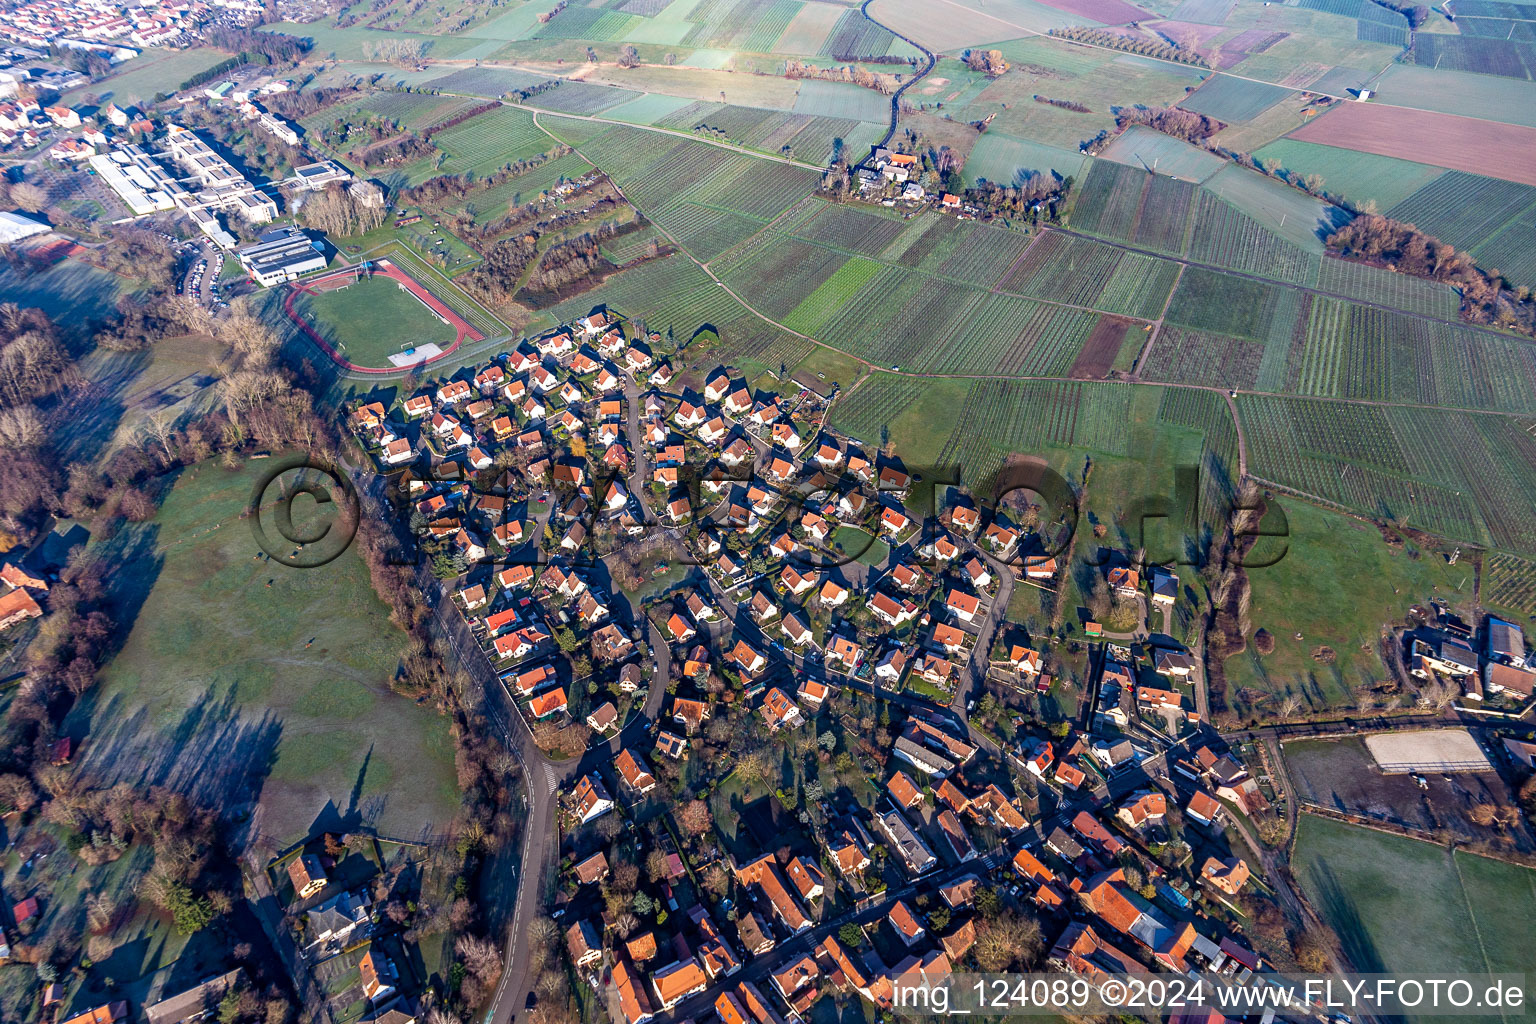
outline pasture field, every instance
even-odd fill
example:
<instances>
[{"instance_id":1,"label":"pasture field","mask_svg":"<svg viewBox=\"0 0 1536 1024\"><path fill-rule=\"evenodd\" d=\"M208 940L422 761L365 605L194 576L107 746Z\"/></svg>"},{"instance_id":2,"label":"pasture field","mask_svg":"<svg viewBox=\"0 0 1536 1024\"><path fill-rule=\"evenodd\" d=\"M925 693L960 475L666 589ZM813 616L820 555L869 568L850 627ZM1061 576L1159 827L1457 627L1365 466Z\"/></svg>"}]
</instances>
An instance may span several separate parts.
<instances>
[{"instance_id":1,"label":"pasture field","mask_svg":"<svg viewBox=\"0 0 1536 1024\"><path fill-rule=\"evenodd\" d=\"M1183 0L1169 14L1169 20L1219 26L1223 27L1235 4L1234 0Z\"/></svg>"},{"instance_id":2,"label":"pasture field","mask_svg":"<svg viewBox=\"0 0 1536 1024\"><path fill-rule=\"evenodd\" d=\"M919 40L933 50L956 51L972 45L1015 39L1023 35L1048 32L1051 28L1098 23L1084 17L1028 0L999 0L988 4L985 11L948 4L940 0L875 0L870 7L871 14L883 24L908 37Z\"/></svg>"},{"instance_id":3,"label":"pasture field","mask_svg":"<svg viewBox=\"0 0 1536 1024\"><path fill-rule=\"evenodd\" d=\"M116 303L121 296L136 290L136 282L124 279L112 273L74 259L64 259L36 273L24 274L8 267L0 270L0 301L12 302L19 306L43 309L66 336L75 335L82 339L93 329L92 322L114 315Z\"/></svg>"},{"instance_id":4,"label":"pasture field","mask_svg":"<svg viewBox=\"0 0 1536 1024\"><path fill-rule=\"evenodd\" d=\"M101 106L111 101L121 106L148 104L160 92L175 92L183 81L226 60L230 55L214 48L198 46L182 50L147 48L137 57L118 65L119 70L105 79L81 86L64 93L61 102L67 105L80 104L87 93L96 96Z\"/></svg>"},{"instance_id":5,"label":"pasture field","mask_svg":"<svg viewBox=\"0 0 1536 1024\"><path fill-rule=\"evenodd\" d=\"M1113 108L1138 103L1175 104L1208 73L1198 68L1153 61L1136 55L1091 49L1059 41L1035 37L1002 43L998 47L1015 66L1008 74L987 83L973 97L968 90L962 110L965 119L978 119L992 113L997 116L982 139L996 131L1077 154L1080 144L1103 130L1114 130ZM1090 108L1087 114L1034 102L1034 95L1075 102Z\"/></svg>"},{"instance_id":6,"label":"pasture field","mask_svg":"<svg viewBox=\"0 0 1536 1024\"><path fill-rule=\"evenodd\" d=\"M1202 85L1179 104L1182 108L1208 115L1226 123L1243 123L1253 120L1270 108L1294 95L1291 91L1279 86L1218 74L1211 75Z\"/></svg>"},{"instance_id":7,"label":"pasture field","mask_svg":"<svg viewBox=\"0 0 1536 1024\"><path fill-rule=\"evenodd\" d=\"M636 124L651 125L689 105L691 101L685 98L653 94L644 94L636 98L623 102L603 112L604 117Z\"/></svg>"},{"instance_id":8,"label":"pasture field","mask_svg":"<svg viewBox=\"0 0 1536 1024\"><path fill-rule=\"evenodd\" d=\"M1237 207L1208 192L1202 190L1195 205L1195 219L1190 237L1189 256L1193 259L1245 272L1300 284L1311 284L1315 279L1320 261L1320 243L1305 247L1275 233Z\"/></svg>"},{"instance_id":9,"label":"pasture field","mask_svg":"<svg viewBox=\"0 0 1536 1024\"><path fill-rule=\"evenodd\" d=\"M1472 567L1447 565L1442 553L1426 551L1414 558L1404 545L1388 546L1376 525L1288 497L1275 498L1283 515L1266 517L1263 529L1277 531L1284 525L1288 536L1260 539L1250 560L1276 562L1247 570L1251 591L1248 619L1253 630L1264 628L1276 638L1273 653L1258 656L1248 635L1248 648L1224 660L1228 704L1241 715L1272 713L1287 695L1299 696L1313 711L1358 704L1357 690L1391 677L1376 651L1383 620L1399 616L1414 602L1433 599L1455 602L1472 599ZM1332 662L1318 661L1312 654L1322 645L1336 652ZM1349 586L1317 587L1322 579L1351 581Z\"/></svg>"},{"instance_id":10,"label":"pasture field","mask_svg":"<svg viewBox=\"0 0 1536 1024\"><path fill-rule=\"evenodd\" d=\"M1358 18L1288 6L1239 3L1225 23L1228 30L1249 30L1267 36L1280 32L1285 35L1262 50L1250 53L1224 69L1239 75L1296 88L1303 86L1317 74L1331 68L1381 68L1402 54L1401 45L1359 39Z\"/></svg>"},{"instance_id":11,"label":"pasture field","mask_svg":"<svg viewBox=\"0 0 1536 1024\"><path fill-rule=\"evenodd\" d=\"M1379 517L1405 520L1413 526L1461 541L1483 544L1514 553L1536 552L1536 518L1531 511L1536 488L1517 468L1536 457L1536 442L1507 417L1398 406L1379 407L1306 398L1239 394L1237 404L1247 437L1251 474L1333 505Z\"/></svg>"},{"instance_id":12,"label":"pasture field","mask_svg":"<svg viewBox=\"0 0 1536 1024\"><path fill-rule=\"evenodd\" d=\"M1298 141L1294 139L1279 139L1253 153L1268 167L1279 167L1301 176L1315 174L1323 178L1325 190L1358 205L1374 199L1380 209L1386 210L1447 172L1440 167L1336 147Z\"/></svg>"},{"instance_id":13,"label":"pasture field","mask_svg":"<svg viewBox=\"0 0 1536 1024\"><path fill-rule=\"evenodd\" d=\"M803 358L787 367L787 373L780 376L790 378L819 393L828 392L834 384L845 390L851 388L866 372L866 365L854 358L827 348L813 346Z\"/></svg>"},{"instance_id":14,"label":"pasture field","mask_svg":"<svg viewBox=\"0 0 1536 1024\"><path fill-rule=\"evenodd\" d=\"M223 353L222 348L201 335L162 338L144 352L123 352L97 347L81 356L76 365L96 396L84 407L74 407L69 418L54 435L55 447L62 459L89 461L112 453L117 447L143 439L146 418L153 416L178 419L203 415L218 405L216 363Z\"/></svg>"},{"instance_id":15,"label":"pasture field","mask_svg":"<svg viewBox=\"0 0 1536 1024\"><path fill-rule=\"evenodd\" d=\"M1251 153L1283 137L1316 115L1316 109L1298 97L1279 102L1247 122L1229 124L1212 138L1212 142L1232 152Z\"/></svg>"},{"instance_id":16,"label":"pasture field","mask_svg":"<svg viewBox=\"0 0 1536 1024\"><path fill-rule=\"evenodd\" d=\"M359 365L373 367L389 367L388 357L407 347L434 342L446 349L456 336L455 330L437 318L416 298L387 277L356 281L347 287L312 295L302 295L294 308L319 331L339 355Z\"/></svg>"},{"instance_id":17,"label":"pasture field","mask_svg":"<svg viewBox=\"0 0 1536 1024\"><path fill-rule=\"evenodd\" d=\"M1299 825L1294 856L1297 876L1314 905L1338 933L1351 963L1361 970L1406 972L1431 971L1490 973L1529 969L1529 950L1514 930L1516 920L1536 910L1536 873L1523 867L1462 852L1449 853L1441 846L1304 814ZM1514 1020L1496 1014L1477 1018L1482 1021ZM1396 883L1403 877L1417 880L1411 888Z\"/></svg>"},{"instance_id":18,"label":"pasture field","mask_svg":"<svg viewBox=\"0 0 1536 1024\"><path fill-rule=\"evenodd\" d=\"M370 44L376 44L380 38L380 33L358 25L346 28L337 28L333 17L307 23L275 22L260 26L261 30L279 32L309 39L314 43L310 57L332 57L348 60L360 60L369 57ZM453 58L483 43L471 37L439 36L406 32L393 32L391 36L419 41L425 48L428 55L435 58Z\"/></svg>"},{"instance_id":19,"label":"pasture field","mask_svg":"<svg viewBox=\"0 0 1536 1024\"><path fill-rule=\"evenodd\" d=\"M1131 125L1099 154L1100 158L1143 169L1151 169L1157 174L1197 182L1205 181L1228 163L1216 154L1158 131L1139 125Z\"/></svg>"},{"instance_id":20,"label":"pasture field","mask_svg":"<svg viewBox=\"0 0 1536 1024\"><path fill-rule=\"evenodd\" d=\"M1378 99L1384 103L1449 114L1456 114L1536 128L1536 83L1406 64L1392 64L1375 81Z\"/></svg>"},{"instance_id":21,"label":"pasture field","mask_svg":"<svg viewBox=\"0 0 1536 1024\"><path fill-rule=\"evenodd\" d=\"M963 168L964 177L967 185L974 185L984 180L1005 185L1009 185L1035 174L1079 177L1086 158L1079 153L1008 135L997 130L989 130L978 138Z\"/></svg>"},{"instance_id":22,"label":"pasture field","mask_svg":"<svg viewBox=\"0 0 1536 1024\"><path fill-rule=\"evenodd\" d=\"M1253 219L1266 230L1310 252L1322 252L1324 238L1351 217L1339 209L1273 179L1234 164L1229 164L1203 184L1203 189L1229 203Z\"/></svg>"},{"instance_id":23,"label":"pasture field","mask_svg":"<svg viewBox=\"0 0 1536 1024\"><path fill-rule=\"evenodd\" d=\"M785 111L793 109L801 81L766 75L744 75L733 71L701 66L696 53L687 63L674 66L648 65L628 69L599 67L587 78L633 90L688 99L708 108L718 108L728 103L754 108L767 108ZM729 99L721 100L722 91ZM672 125L677 128L692 125Z\"/></svg>"},{"instance_id":24,"label":"pasture field","mask_svg":"<svg viewBox=\"0 0 1536 1024\"><path fill-rule=\"evenodd\" d=\"M1485 121L1474 118L1365 103L1341 103L1290 134L1292 139L1337 146L1407 160L1416 160L1452 169L1536 186L1536 169L1528 158L1536 144L1536 128Z\"/></svg>"},{"instance_id":25,"label":"pasture field","mask_svg":"<svg viewBox=\"0 0 1536 1024\"><path fill-rule=\"evenodd\" d=\"M133 772L137 781L167 784L232 814L253 810L260 830L282 843L301 837L328 802L345 813L353 808L382 832L399 835L445 830L458 802L447 721L388 689L407 638L390 623L388 610L374 595L362 560L349 551L319 569L299 570L254 557L258 548L242 516L264 465L256 461L235 473L205 462L182 473L154 519L97 544L98 554L126 571L116 585L139 609L124 645L103 670L98 690L71 713L72 731L91 735L84 760L94 772Z\"/></svg>"},{"instance_id":26,"label":"pasture field","mask_svg":"<svg viewBox=\"0 0 1536 1024\"><path fill-rule=\"evenodd\" d=\"M876 371L865 377L858 387L842 396L831 411L831 425L870 446L878 446L887 435L910 465L932 464L939 456L948 432L945 425L952 421L969 389L969 382L953 380L925 380Z\"/></svg>"}]
</instances>

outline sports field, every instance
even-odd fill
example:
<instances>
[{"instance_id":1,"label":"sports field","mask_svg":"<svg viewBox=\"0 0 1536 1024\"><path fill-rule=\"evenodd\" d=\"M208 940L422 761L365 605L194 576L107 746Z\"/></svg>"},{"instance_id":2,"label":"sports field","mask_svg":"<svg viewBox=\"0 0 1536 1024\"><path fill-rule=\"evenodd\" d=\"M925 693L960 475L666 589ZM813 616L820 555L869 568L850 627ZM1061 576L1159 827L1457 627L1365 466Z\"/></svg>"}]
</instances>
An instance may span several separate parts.
<instances>
[{"instance_id":1,"label":"sports field","mask_svg":"<svg viewBox=\"0 0 1536 1024\"><path fill-rule=\"evenodd\" d=\"M1309 815L1301 816L1293 864L1305 891L1340 937L1353 968L1362 972L1405 972L1478 973L1531 972L1534 962L1528 938L1528 924L1536 910L1536 871L1466 853L1449 854L1443 847ZM1517 1014L1457 1018L1511 1022L1525 1018Z\"/></svg>"},{"instance_id":2,"label":"sports field","mask_svg":"<svg viewBox=\"0 0 1536 1024\"><path fill-rule=\"evenodd\" d=\"M302 835L329 802L343 814L356 809L385 833L407 836L444 828L458 803L447 721L388 689L406 641L373 593L363 562L351 551L316 569L291 569L261 557L244 510L268 463L254 460L237 473L207 463L184 472L151 522L129 526L96 547L96 555L119 569L120 602L138 610L123 648L105 668L94 696L76 707L69 731L89 735L84 761L91 770L133 773L135 780L178 786L233 815L256 812L256 827L282 845Z\"/></svg>"},{"instance_id":3,"label":"sports field","mask_svg":"<svg viewBox=\"0 0 1536 1024\"><path fill-rule=\"evenodd\" d=\"M390 278L376 277L352 283L343 288L304 295L294 303L294 310L319 331L338 356L362 367L389 367L388 357L410 346L434 342L446 350L455 339L457 332L432 314L420 301Z\"/></svg>"}]
</instances>

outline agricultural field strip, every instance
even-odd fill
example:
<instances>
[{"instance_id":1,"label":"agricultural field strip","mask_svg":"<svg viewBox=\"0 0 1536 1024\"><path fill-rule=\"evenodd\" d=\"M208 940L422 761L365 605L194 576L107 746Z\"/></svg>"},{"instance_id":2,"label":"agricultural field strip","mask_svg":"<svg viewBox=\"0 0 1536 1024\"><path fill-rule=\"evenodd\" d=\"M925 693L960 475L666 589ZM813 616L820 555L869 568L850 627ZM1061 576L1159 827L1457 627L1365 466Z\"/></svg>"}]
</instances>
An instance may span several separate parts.
<instances>
[{"instance_id":1,"label":"agricultural field strip","mask_svg":"<svg viewBox=\"0 0 1536 1024\"><path fill-rule=\"evenodd\" d=\"M1501 333L1459 320L1454 320L1361 299L1351 295L1325 291L1315 287L1277 280L1184 257L1173 256L1121 242L1068 229L1054 227L1047 230L1104 243L1130 252L1177 262L1188 267L1229 275L1269 285L1282 287L1356 305L1361 307L1394 313L1433 323L1446 325L1494 337L1503 342L1530 343L1520 337ZM1423 403L1380 402L1375 404L1422 406ZM1459 411L1477 412L1486 410L1464 409ZM1442 406L1423 406L1433 408L1451 408ZM1522 415L1515 413L1506 413L1503 415Z\"/></svg>"},{"instance_id":2,"label":"agricultural field strip","mask_svg":"<svg viewBox=\"0 0 1536 1024\"><path fill-rule=\"evenodd\" d=\"M506 104L529 110L533 115L535 124L539 124L539 116L565 118L593 122L644 131L648 131L702 144L756 158L794 166L820 173L826 169L820 166L700 136L693 133L650 125L643 125L591 115L571 114L537 107L530 104ZM564 142L544 129L557 142Z\"/></svg>"},{"instance_id":3,"label":"agricultural field strip","mask_svg":"<svg viewBox=\"0 0 1536 1024\"><path fill-rule=\"evenodd\" d=\"M972 280L932 271L914 270L908 266L844 248L831 243L786 233L782 233L797 242L832 251L851 258L871 260L893 269L904 271L929 279L949 281L979 291L1002 295L1017 295L1045 305L1080 311L1117 316L1131 316L1122 310L1109 310L1005 290L996 281L989 287ZM706 266L720 263L725 256L734 254L764 234L772 225L764 225L764 229L700 265ZM1013 259L1009 266L1010 272L1018 261ZM793 211L792 207L779 215L782 217ZM1169 259L1154 253L1146 253L1157 258ZM1132 316L1131 319L1146 319Z\"/></svg>"}]
</instances>

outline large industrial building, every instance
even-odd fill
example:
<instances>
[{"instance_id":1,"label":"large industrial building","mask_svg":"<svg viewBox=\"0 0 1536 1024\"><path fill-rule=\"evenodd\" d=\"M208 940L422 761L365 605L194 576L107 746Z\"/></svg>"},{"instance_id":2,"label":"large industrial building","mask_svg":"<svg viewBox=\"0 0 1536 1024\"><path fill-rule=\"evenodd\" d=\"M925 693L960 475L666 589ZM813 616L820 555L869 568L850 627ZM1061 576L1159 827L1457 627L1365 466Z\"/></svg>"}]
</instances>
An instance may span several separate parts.
<instances>
[{"instance_id":1,"label":"large industrial building","mask_svg":"<svg viewBox=\"0 0 1536 1024\"><path fill-rule=\"evenodd\" d=\"M282 227L264 234L259 242L235 250L242 265L252 278L265 287L296 279L304 274L325 268L328 262L322 240L313 239L296 227Z\"/></svg>"}]
</instances>

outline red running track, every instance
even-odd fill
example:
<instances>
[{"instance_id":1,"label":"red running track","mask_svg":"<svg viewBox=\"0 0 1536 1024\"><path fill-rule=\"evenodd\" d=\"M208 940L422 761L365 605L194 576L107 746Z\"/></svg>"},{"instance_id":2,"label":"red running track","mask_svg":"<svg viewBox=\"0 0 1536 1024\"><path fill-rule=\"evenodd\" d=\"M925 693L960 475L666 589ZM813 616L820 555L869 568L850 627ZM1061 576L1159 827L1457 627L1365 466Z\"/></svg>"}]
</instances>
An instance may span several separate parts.
<instances>
[{"instance_id":1,"label":"red running track","mask_svg":"<svg viewBox=\"0 0 1536 1024\"><path fill-rule=\"evenodd\" d=\"M356 278L357 268L349 268L331 274L292 284L283 304L284 311L291 321L339 366L353 372L372 374L398 373L408 368L403 366L367 367L352 363L335 350L293 306L299 294L314 295L325 289L316 287L345 278ZM384 276L397 282L456 330L456 337L449 347L421 363L431 363L450 355L466 341L480 341L485 337L413 279L387 260L373 261L374 276Z\"/></svg>"}]
</instances>

